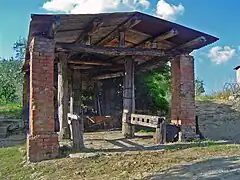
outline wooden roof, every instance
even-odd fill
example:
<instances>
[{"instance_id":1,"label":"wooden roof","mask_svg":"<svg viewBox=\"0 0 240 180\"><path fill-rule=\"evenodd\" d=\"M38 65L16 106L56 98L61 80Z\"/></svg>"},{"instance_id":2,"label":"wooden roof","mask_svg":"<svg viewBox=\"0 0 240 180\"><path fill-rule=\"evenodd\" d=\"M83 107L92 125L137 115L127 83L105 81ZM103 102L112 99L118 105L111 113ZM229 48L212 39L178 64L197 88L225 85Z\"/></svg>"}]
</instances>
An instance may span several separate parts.
<instances>
[{"instance_id":1,"label":"wooden roof","mask_svg":"<svg viewBox=\"0 0 240 180\"><path fill-rule=\"evenodd\" d=\"M55 41L58 43L85 44L89 36L91 37L91 45L101 47L119 47L119 31L125 31L125 47L134 48L134 47L143 48L153 48L167 51L181 47L184 51L186 44L191 45L192 43L191 49L187 49L190 53L193 49L198 49L219 40L216 37L191 29L187 27L158 18L138 12L119 12L117 13L87 14L73 14L69 15L63 14L54 15L36 14L32 15L32 18L29 31L29 42L32 37L37 35L48 36L54 36ZM98 70L106 68L105 69L114 71L114 66L123 64L123 58L112 55L108 56L96 54L80 53L75 53L71 52L71 56L68 63L78 65L84 69L92 69L96 68L97 64L92 64L96 62L105 62L105 67L101 68L97 67ZM146 63L147 66L151 66L149 61L159 64L163 64L159 61L167 62L167 58L163 58L149 57L139 57L141 58L136 58L141 66ZM94 62L90 63L80 63L86 61L90 61L94 58ZM197 40L202 43L192 44Z\"/></svg>"}]
</instances>

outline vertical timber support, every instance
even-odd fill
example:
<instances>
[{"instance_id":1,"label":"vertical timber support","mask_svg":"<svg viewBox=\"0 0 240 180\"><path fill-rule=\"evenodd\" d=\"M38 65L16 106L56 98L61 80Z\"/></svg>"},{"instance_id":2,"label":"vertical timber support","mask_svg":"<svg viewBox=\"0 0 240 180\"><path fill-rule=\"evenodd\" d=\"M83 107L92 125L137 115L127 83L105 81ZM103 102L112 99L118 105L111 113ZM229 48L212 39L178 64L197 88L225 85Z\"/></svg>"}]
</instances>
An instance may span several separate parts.
<instances>
[{"instance_id":1,"label":"vertical timber support","mask_svg":"<svg viewBox=\"0 0 240 180\"><path fill-rule=\"evenodd\" d=\"M38 162L38 161L56 158L58 155L58 150L59 146L57 133L54 132L54 94L53 89L54 81L53 83L54 59L55 44L54 40L41 37L34 37L30 44L30 119L30 131L28 135L27 144L27 156L29 161L34 162Z\"/></svg>"},{"instance_id":2,"label":"vertical timber support","mask_svg":"<svg viewBox=\"0 0 240 180\"><path fill-rule=\"evenodd\" d=\"M71 129L71 137L72 137L75 150L80 150L84 148L84 136L83 138L84 132L84 125L83 116L81 115L82 111L81 104L82 106L82 73L80 70L74 69L72 75L72 85L71 89L72 89L70 101L70 113L76 115L78 118L73 121L72 120Z\"/></svg>"},{"instance_id":3,"label":"vertical timber support","mask_svg":"<svg viewBox=\"0 0 240 180\"><path fill-rule=\"evenodd\" d=\"M192 139L196 137L196 127L195 118L196 114L195 101L195 95L194 72L194 58L191 56L187 54L184 54L177 56L171 60L172 83L172 96L171 119L171 123L180 125L181 129L180 140L182 141L186 141Z\"/></svg>"},{"instance_id":4,"label":"vertical timber support","mask_svg":"<svg viewBox=\"0 0 240 180\"><path fill-rule=\"evenodd\" d=\"M135 66L133 57L125 57L124 68L125 66L125 75L123 81L123 105L122 124L122 132L125 138L126 137L134 137L135 131L135 126L131 124L131 119L130 121L131 115L131 114L135 112L135 91L134 84L135 86L134 80L134 76ZM119 47L124 47L125 45L125 32L119 32Z\"/></svg>"},{"instance_id":5,"label":"vertical timber support","mask_svg":"<svg viewBox=\"0 0 240 180\"><path fill-rule=\"evenodd\" d=\"M131 114L135 112L135 101L134 82L134 60L130 57L131 58L126 58L125 63L125 74L123 84L123 106L122 125L122 132L125 137L134 137L135 130L135 126L131 124L131 119L130 121Z\"/></svg>"},{"instance_id":6,"label":"vertical timber support","mask_svg":"<svg viewBox=\"0 0 240 180\"><path fill-rule=\"evenodd\" d=\"M58 69L58 114L60 126L60 130L59 137L60 140L65 139L70 139L70 132L68 122L68 116L67 118L68 110L68 104L69 100L68 89L68 71L67 56L66 54L62 54L59 56Z\"/></svg>"},{"instance_id":7,"label":"vertical timber support","mask_svg":"<svg viewBox=\"0 0 240 180\"><path fill-rule=\"evenodd\" d=\"M23 90L23 120L25 123L29 123L29 102L30 86L29 82L30 78L29 71L27 71L27 73L26 71L24 75Z\"/></svg>"}]
</instances>

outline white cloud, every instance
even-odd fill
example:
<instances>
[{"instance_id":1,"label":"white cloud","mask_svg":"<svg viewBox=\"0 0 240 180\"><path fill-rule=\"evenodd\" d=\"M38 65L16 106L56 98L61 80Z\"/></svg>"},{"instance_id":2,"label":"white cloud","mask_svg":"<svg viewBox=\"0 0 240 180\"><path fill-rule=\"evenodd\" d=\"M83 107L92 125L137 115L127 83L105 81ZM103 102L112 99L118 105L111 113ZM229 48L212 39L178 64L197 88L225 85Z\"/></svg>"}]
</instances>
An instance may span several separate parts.
<instances>
[{"instance_id":1,"label":"white cloud","mask_svg":"<svg viewBox=\"0 0 240 180\"><path fill-rule=\"evenodd\" d=\"M221 46L216 46L214 47L209 50L208 57L211 58L212 61L217 64L221 64L227 62L229 60L235 55L236 49L232 48L228 46L220 47Z\"/></svg>"},{"instance_id":2,"label":"white cloud","mask_svg":"<svg viewBox=\"0 0 240 180\"><path fill-rule=\"evenodd\" d=\"M43 4L43 8L46 10L53 12L60 12L77 14L98 13L113 11L124 11L140 9L145 8L143 9L148 9L150 6L150 1L148 0L51 0Z\"/></svg>"},{"instance_id":3,"label":"white cloud","mask_svg":"<svg viewBox=\"0 0 240 180\"><path fill-rule=\"evenodd\" d=\"M148 9L150 6L150 2L147 0L139 0L139 4L145 8Z\"/></svg>"},{"instance_id":4,"label":"white cloud","mask_svg":"<svg viewBox=\"0 0 240 180\"><path fill-rule=\"evenodd\" d=\"M183 14L185 10L184 6L180 3L181 4L177 5L170 4L163 0L159 0L157 3L156 11L156 15L161 18L168 20L170 20L175 21L177 17L178 16Z\"/></svg>"}]
</instances>

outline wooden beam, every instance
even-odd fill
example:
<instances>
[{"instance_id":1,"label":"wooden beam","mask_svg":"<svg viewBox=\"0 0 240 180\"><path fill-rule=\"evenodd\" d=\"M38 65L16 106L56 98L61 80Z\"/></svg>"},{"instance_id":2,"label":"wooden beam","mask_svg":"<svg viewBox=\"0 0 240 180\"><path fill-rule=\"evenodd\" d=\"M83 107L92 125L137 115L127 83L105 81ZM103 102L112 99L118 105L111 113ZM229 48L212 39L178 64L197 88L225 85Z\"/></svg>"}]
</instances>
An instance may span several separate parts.
<instances>
[{"instance_id":1,"label":"wooden beam","mask_svg":"<svg viewBox=\"0 0 240 180\"><path fill-rule=\"evenodd\" d=\"M166 54L164 51L156 49L151 49L133 48L114 47L101 47L85 45L76 44L64 43L56 43L56 47L57 51L73 51L77 52L95 54L99 54L113 56L155 56L159 57L166 56Z\"/></svg>"},{"instance_id":2,"label":"wooden beam","mask_svg":"<svg viewBox=\"0 0 240 180\"><path fill-rule=\"evenodd\" d=\"M78 66L70 65L69 68L75 70L85 70L90 69L94 66Z\"/></svg>"},{"instance_id":3,"label":"wooden beam","mask_svg":"<svg viewBox=\"0 0 240 180\"><path fill-rule=\"evenodd\" d=\"M178 35L178 31L175 29L173 29L169 31L155 37L151 37L150 35L140 32L136 31L131 29L130 31L138 33L140 33L144 36L149 37L147 38L138 44L136 45L131 46L134 47L140 47L145 43L149 41L152 42L160 41L164 41L168 39L177 35ZM111 59L109 60L111 61L116 61L122 58L123 57L115 57ZM156 42L155 45L157 45ZM174 47L174 44L173 45ZM154 49L154 46L153 47Z\"/></svg>"},{"instance_id":4,"label":"wooden beam","mask_svg":"<svg viewBox=\"0 0 240 180\"><path fill-rule=\"evenodd\" d=\"M95 61L89 60L68 60L68 63L71 64L80 64L87 65L102 66L110 66L113 64L111 63L107 63L100 61L93 60Z\"/></svg>"},{"instance_id":5,"label":"wooden beam","mask_svg":"<svg viewBox=\"0 0 240 180\"><path fill-rule=\"evenodd\" d=\"M120 77L124 76L124 72L115 72L117 73L112 73L101 75L94 77L93 76L93 80L99 80L108 79Z\"/></svg>"},{"instance_id":6,"label":"wooden beam","mask_svg":"<svg viewBox=\"0 0 240 180\"><path fill-rule=\"evenodd\" d=\"M193 41L190 41L179 46L174 49L180 50L191 49L191 50L200 45L206 42L207 41L205 37L203 36L201 36L197 38L192 40Z\"/></svg>"},{"instance_id":7,"label":"wooden beam","mask_svg":"<svg viewBox=\"0 0 240 180\"><path fill-rule=\"evenodd\" d=\"M141 15L137 14L138 15L135 15L130 18L122 24L116 28L110 33L94 45L97 45L102 46L116 38L119 35L119 31L127 31L125 30L130 29L132 28L138 24L142 21L142 19Z\"/></svg>"},{"instance_id":8,"label":"wooden beam","mask_svg":"<svg viewBox=\"0 0 240 180\"><path fill-rule=\"evenodd\" d=\"M93 34L101 27L103 23L101 19L97 18L94 18L84 29L84 30L79 36L75 42L75 43L79 43L81 42L85 44L89 44L90 46L90 42L88 42L92 40L90 40L92 35Z\"/></svg>"},{"instance_id":9,"label":"wooden beam","mask_svg":"<svg viewBox=\"0 0 240 180\"><path fill-rule=\"evenodd\" d=\"M47 37L51 38L52 39L53 39L56 33L58 28L59 28L60 24L60 17L56 15L54 18L52 23L47 33Z\"/></svg>"},{"instance_id":10,"label":"wooden beam","mask_svg":"<svg viewBox=\"0 0 240 180\"><path fill-rule=\"evenodd\" d=\"M158 42L161 41L166 40L173 37L178 35L178 30L176 29L171 29L171 30L158 36L154 38L153 37L153 41L157 42L156 41Z\"/></svg>"}]
</instances>

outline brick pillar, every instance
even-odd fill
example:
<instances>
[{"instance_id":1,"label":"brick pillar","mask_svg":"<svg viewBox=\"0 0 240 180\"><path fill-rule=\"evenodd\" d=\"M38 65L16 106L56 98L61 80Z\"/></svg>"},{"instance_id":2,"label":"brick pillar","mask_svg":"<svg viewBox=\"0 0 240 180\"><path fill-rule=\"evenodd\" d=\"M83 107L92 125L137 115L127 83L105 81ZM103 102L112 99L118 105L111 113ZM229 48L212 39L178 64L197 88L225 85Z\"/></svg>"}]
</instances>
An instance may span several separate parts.
<instances>
[{"instance_id":1,"label":"brick pillar","mask_svg":"<svg viewBox=\"0 0 240 180\"><path fill-rule=\"evenodd\" d=\"M53 83L54 63L54 52L55 44L53 40L48 39L41 37L34 37L30 45L30 119L30 131L28 136L27 145L27 152L28 160L32 162L36 162L49 159L56 158L58 155L58 135L54 131L54 94L53 89L54 81Z\"/></svg>"},{"instance_id":2,"label":"brick pillar","mask_svg":"<svg viewBox=\"0 0 240 180\"><path fill-rule=\"evenodd\" d=\"M190 139L195 138L196 134L195 116L196 112L195 105L195 89L194 78L194 60L192 56L188 55L179 55L181 56L177 56L171 60L172 83L172 98L171 117L171 121L173 124L177 124L181 126L181 130L180 139L181 141L185 141Z\"/></svg>"}]
</instances>

